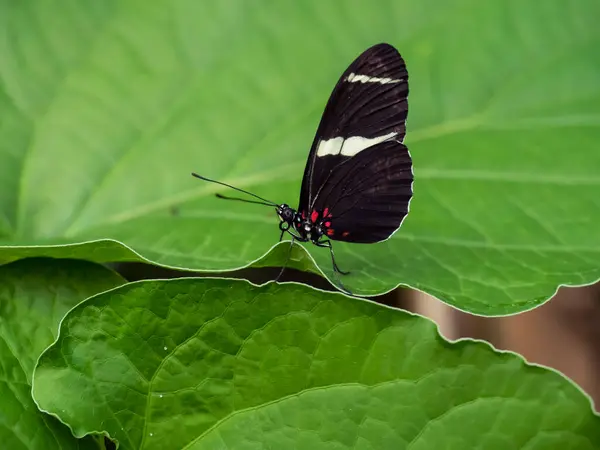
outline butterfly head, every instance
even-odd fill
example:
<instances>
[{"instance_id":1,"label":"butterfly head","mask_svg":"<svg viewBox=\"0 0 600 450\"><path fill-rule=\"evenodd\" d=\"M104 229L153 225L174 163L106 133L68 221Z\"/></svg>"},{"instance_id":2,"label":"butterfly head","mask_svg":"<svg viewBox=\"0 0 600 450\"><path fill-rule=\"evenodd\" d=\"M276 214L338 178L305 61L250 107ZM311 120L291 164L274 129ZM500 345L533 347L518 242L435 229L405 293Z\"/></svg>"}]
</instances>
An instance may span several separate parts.
<instances>
[{"instance_id":1,"label":"butterfly head","mask_svg":"<svg viewBox=\"0 0 600 450\"><path fill-rule=\"evenodd\" d=\"M295 210L286 204L282 204L276 207L277 213L279 217L281 222L287 223L291 226L294 221L297 214Z\"/></svg>"}]
</instances>

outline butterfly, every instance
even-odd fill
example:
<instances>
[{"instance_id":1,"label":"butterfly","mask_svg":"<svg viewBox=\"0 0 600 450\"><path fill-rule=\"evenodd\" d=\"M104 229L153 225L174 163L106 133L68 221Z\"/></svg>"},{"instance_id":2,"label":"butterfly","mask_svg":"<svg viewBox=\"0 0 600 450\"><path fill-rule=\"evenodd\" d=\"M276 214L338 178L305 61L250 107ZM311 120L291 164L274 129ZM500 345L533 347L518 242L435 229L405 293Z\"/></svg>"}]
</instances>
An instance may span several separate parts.
<instances>
[{"instance_id":1,"label":"butterfly","mask_svg":"<svg viewBox=\"0 0 600 450\"><path fill-rule=\"evenodd\" d=\"M252 196L255 200L216 195L221 198L274 206L279 218L280 242L286 233L292 236L292 241L309 242L329 249L335 276L342 287L338 274L347 275L336 263L332 241L368 244L387 240L399 229L408 212L413 193L413 180L412 161L409 151L403 143L405 137L408 108L408 74L404 60L394 47L384 42L369 48L357 57L342 74L334 88L327 103L310 150L302 181L298 208L272 202L242 189L192 173L196 178L223 185Z\"/></svg>"}]
</instances>

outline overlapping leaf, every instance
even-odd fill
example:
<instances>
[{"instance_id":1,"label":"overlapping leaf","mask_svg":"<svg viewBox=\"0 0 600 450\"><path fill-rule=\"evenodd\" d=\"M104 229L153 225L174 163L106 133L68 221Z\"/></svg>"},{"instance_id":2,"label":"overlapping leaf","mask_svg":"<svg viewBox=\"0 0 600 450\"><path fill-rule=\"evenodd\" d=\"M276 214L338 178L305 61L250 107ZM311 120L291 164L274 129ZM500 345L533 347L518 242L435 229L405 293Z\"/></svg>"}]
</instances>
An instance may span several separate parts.
<instances>
[{"instance_id":1,"label":"overlapping leaf","mask_svg":"<svg viewBox=\"0 0 600 450\"><path fill-rule=\"evenodd\" d=\"M68 261L54 262L42 259L21 261L0 267L0 393L2 400L0 411L0 446L5 449L16 450L90 449L99 448L92 439L75 439L68 429L54 418L39 411L31 398L31 381L35 364L40 354L56 338L60 320L68 310L89 296L121 284L123 280L119 276L103 267L91 263ZM73 395L69 389L62 391L60 395Z\"/></svg>"},{"instance_id":2,"label":"overlapping leaf","mask_svg":"<svg viewBox=\"0 0 600 450\"><path fill-rule=\"evenodd\" d=\"M230 449L261 448L362 449L507 448L592 450L600 445L599 418L592 413L588 399L572 384L551 370L525 365L516 354L496 353L485 343L469 341L449 343L440 338L431 321L400 311L295 284L254 286L244 281L221 279L182 279L129 284L90 299L71 311L64 319L58 341L41 356L34 378L34 396L42 408L58 415L80 435L93 430L106 430L125 449Z\"/></svg>"},{"instance_id":3,"label":"overlapping leaf","mask_svg":"<svg viewBox=\"0 0 600 450\"><path fill-rule=\"evenodd\" d=\"M0 262L38 254L102 260L146 259L163 265L213 271L268 263L261 259L278 238L274 211L257 206L220 201L212 196L217 188L190 178L191 170L252 190L277 202L296 203L306 155L324 105L337 77L358 53L375 42L386 41L400 48L412 76L407 141L415 162L415 197L405 226L389 241L376 245L338 245L336 250L341 267L352 272L344 283L358 294L377 294L403 283L425 290L461 308L484 314L499 314L529 309L551 295L559 284L585 284L599 279L600 230L598 226L600 110L599 3L591 0L568 3L561 1L384 1L375 7L365 2L324 3L317 0L301 2L151 2L106 0L92 3L70 0L54 4L33 0L0 3L0 199ZM317 266L301 251L293 265L331 273L328 252L310 248ZM283 257L269 256L268 264L282 264Z\"/></svg>"}]
</instances>

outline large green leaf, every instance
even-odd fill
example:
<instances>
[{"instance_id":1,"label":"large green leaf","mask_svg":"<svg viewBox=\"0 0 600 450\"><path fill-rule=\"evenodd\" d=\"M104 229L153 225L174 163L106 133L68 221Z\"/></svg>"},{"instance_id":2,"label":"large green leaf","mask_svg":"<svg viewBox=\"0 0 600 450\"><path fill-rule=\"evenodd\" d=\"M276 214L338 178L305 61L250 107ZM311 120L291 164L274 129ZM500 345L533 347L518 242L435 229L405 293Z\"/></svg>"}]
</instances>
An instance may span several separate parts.
<instances>
[{"instance_id":1,"label":"large green leaf","mask_svg":"<svg viewBox=\"0 0 600 450\"><path fill-rule=\"evenodd\" d=\"M274 211L259 206L225 202L211 196L218 188L191 178L192 170L254 191L273 200L295 205L307 152L324 104L338 76L358 53L373 43L385 40L397 46L406 59L411 79L408 141L415 163L415 196L405 226L389 241L376 245L336 245L340 267L353 272L344 283L358 294L379 294L401 283L419 288L461 308L488 315L527 310L549 297L559 284L584 284L600 279L600 236L599 217L600 61L598 54L600 2L592 0L574 2L525 0L490 2L471 0L381 1L375 9L369 2L255 2L139 1L0 1L0 205L1 261L7 261L33 254L78 257L101 261L146 259L163 265L200 270L228 270L248 265L282 264L285 251L258 262L279 238ZM328 251L311 247L317 266L300 250L291 265L331 274ZM64 247L109 237L114 240Z\"/></svg>"},{"instance_id":2,"label":"large green leaf","mask_svg":"<svg viewBox=\"0 0 600 450\"><path fill-rule=\"evenodd\" d=\"M31 381L35 364L42 351L54 341L58 332L59 323L68 310L89 296L121 284L122 278L104 267L87 262L41 260L24 260L0 267L0 395L1 399L0 414L0 440L2 448L13 450L93 449L98 447L91 438L80 440L74 438L67 428L54 418L39 411L31 398ZM58 393L63 396L74 395L68 388Z\"/></svg>"},{"instance_id":3,"label":"large green leaf","mask_svg":"<svg viewBox=\"0 0 600 450\"><path fill-rule=\"evenodd\" d=\"M486 343L471 341L449 343L442 339L429 320L387 307L293 284L254 286L242 280L182 279L133 283L99 295L77 306L64 318L58 341L41 356L34 377L34 395L40 407L56 414L78 434L104 429L126 449L256 449L260 448L339 449L524 449L594 449L600 447L600 420L592 413L589 400L574 385L553 371L526 365L518 355L494 352Z\"/></svg>"}]
</instances>

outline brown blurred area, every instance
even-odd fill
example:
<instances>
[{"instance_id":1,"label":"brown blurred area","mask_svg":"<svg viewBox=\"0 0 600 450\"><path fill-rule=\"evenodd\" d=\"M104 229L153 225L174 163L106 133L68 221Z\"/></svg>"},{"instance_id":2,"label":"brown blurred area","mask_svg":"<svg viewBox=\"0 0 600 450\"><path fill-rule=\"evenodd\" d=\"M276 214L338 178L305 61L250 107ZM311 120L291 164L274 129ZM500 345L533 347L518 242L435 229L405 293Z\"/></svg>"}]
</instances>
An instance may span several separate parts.
<instances>
[{"instance_id":1,"label":"brown blurred area","mask_svg":"<svg viewBox=\"0 0 600 450\"><path fill-rule=\"evenodd\" d=\"M600 350L600 283L590 286L574 288L560 288L554 297L541 306L526 312L510 316L492 318L476 316L458 310L422 292L406 288L400 288L372 300L391 306L407 310L428 317L438 324L441 334L448 339L473 338L488 341L497 349L512 351L521 355L529 362L553 368L570 378L593 399L595 410L600 412ZM138 263L115 264L114 268L130 281L141 279L183 277L188 276L245 278L259 285L273 279L279 274L280 268L247 269L224 273L201 273L176 271ZM335 290L326 280L316 275L287 268L280 281L297 281L325 290Z\"/></svg>"},{"instance_id":2,"label":"brown blurred area","mask_svg":"<svg viewBox=\"0 0 600 450\"><path fill-rule=\"evenodd\" d=\"M557 370L572 380L592 398L595 411L600 410L600 334L600 283L584 287L572 288L561 287L554 297L541 306L526 312L510 316L489 318L471 315L455 309L424 293L408 289L400 293L396 293L403 308L428 317L436 322L442 335L451 340L470 337L488 341L497 349L513 351L520 354L529 362L546 366Z\"/></svg>"}]
</instances>

